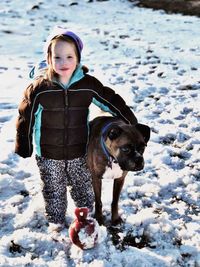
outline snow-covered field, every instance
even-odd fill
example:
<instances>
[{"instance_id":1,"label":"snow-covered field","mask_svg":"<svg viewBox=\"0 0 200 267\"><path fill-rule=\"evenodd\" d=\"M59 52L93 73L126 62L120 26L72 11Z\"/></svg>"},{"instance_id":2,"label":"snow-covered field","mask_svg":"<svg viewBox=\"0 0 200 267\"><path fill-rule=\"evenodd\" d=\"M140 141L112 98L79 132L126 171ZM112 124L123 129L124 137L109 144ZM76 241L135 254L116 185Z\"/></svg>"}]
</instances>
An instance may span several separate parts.
<instances>
[{"instance_id":1,"label":"snow-covered field","mask_svg":"<svg viewBox=\"0 0 200 267\"><path fill-rule=\"evenodd\" d=\"M70 1L66 0L48 1L3 0L0 4L0 82L1 86L0 103L0 142L1 146L0 161L0 267L17 266L61 267L65 266L90 267L140 267L167 266L200 267L200 132L200 18L178 15L168 15L162 12L136 8L130 2L121 0L99 1ZM31 67L44 57L42 53L44 41L52 27L57 24L63 25L78 33L84 41L83 59L82 63L88 66L92 74L121 94L134 111L140 122L148 124L152 130L151 139L145 152L146 165L143 171L128 174L120 200L120 211L125 223L119 228L113 229L101 227L101 242L93 249L83 251L70 244L67 229L56 240L49 234L45 217L40 181L34 158L22 159L13 153L15 133L15 121L17 114L17 106L24 90L30 81L28 75ZM112 181L103 180L103 194L104 212L109 221ZM74 217L74 205L70 202L67 217L70 223ZM97 116L98 111L91 107L91 117Z\"/></svg>"}]
</instances>

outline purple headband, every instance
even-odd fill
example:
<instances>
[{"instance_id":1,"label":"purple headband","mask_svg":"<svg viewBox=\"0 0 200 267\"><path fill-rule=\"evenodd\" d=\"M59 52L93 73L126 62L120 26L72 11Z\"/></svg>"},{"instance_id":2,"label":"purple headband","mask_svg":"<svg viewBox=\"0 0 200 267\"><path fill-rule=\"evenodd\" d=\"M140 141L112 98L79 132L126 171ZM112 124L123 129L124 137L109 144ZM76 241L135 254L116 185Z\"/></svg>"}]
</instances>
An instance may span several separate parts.
<instances>
[{"instance_id":1,"label":"purple headband","mask_svg":"<svg viewBox=\"0 0 200 267\"><path fill-rule=\"evenodd\" d=\"M76 46L78 53L79 58L79 62L80 62L82 49L83 49L83 43L79 37L73 32L59 26L56 26L50 34L47 39L47 40L46 44L48 48L48 46L51 40L56 37L56 36L61 35L67 36L72 39Z\"/></svg>"}]
</instances>

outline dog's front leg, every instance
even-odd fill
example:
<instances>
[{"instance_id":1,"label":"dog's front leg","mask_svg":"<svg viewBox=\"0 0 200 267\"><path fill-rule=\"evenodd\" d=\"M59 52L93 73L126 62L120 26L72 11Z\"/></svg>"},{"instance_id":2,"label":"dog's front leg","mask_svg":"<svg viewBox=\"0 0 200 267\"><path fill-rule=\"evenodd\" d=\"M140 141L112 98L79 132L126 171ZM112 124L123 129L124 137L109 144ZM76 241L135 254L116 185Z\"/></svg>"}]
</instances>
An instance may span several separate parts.
<instances>
[{"instance_id":1,"label":"dog's front leg","mask_svg":"<svg viewBox=\"0 0 200 267\"><path fill-rule=\"evenodd\" d=\"M118 204L121 191L124 183L125 177L126 176L121 176L123 177L114 180L113 189L113 198L111 206L112 215L111 216L111 221L112 225L116 225L121 223L122 221L122 220L118 213Z\"/></svg>"},{"instance_id":2,"label":"dog's front leg","mask_svg":"<svg viewBox=\"0 0 200 267\"><path fill-rule=\"evenodd\" d=\"M93 186L95 197L95 217L100 225L102 225L104 223L102 211L102 207L101 194L102 186L102 182L101 178L97 177L93 177Z\"/></svg>"}]
</instances>

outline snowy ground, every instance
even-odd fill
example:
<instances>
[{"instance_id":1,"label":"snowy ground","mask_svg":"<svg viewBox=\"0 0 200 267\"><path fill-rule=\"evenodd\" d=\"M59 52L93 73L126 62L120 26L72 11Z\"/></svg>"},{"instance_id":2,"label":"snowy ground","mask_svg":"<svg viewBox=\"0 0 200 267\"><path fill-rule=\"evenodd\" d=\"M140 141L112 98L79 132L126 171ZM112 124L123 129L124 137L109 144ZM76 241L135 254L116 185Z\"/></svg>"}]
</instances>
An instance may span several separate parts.
<instances>
[{"instance_id":1,"label":"snowy ground","mask_svg":"<svg viewBox=\"0 0 200 267\"><path fill-rule=\"evenodd\" d=\"M200 84L200 18L178 15L168 15L161 11L155 11L137 8L127 1L113 0L100 2L96 1L40 1L3 0L0 4L0 79L1 83L0 106L0 142L1 146L0 163L0 267L21 266L60 267L66 266L89 267L143 267L164 266L200 267L200 169L199 161L200 143L200 98L199 94ZM50 28L57 24L63 25L78 33L84 40L83 63L90 68L91 73L121 94L134 111L140 122L148 124L152 129L151 139L145 153L145 170L134 174L129 172L120 200L120 212L124 220L124 225L117 229L101 228L101 241L94 249L82 251L69 243L67 230L63 231L60 237L64 241L58 242L48 234L39 177L34 158L22 159L13 153L15 133L15 121L17 114L17 106L25 88L29 84L28 74L32 66L42 58L42 46ZM105 215L109 218L111 195L111 181L103 181L103 199ZM73 221L73 202L68 207L68 220ZM96 116L97 111L92 109L92 117Z\"/></svg>"}]
</instances>

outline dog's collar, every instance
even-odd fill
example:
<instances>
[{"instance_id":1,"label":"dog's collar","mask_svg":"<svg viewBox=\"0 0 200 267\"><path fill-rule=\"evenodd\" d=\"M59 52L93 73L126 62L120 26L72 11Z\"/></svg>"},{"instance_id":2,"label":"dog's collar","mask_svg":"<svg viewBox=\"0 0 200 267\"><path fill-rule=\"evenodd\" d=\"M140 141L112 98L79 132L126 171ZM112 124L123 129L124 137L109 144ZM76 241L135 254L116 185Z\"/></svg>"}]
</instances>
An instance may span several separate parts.
<instances>
[{"instance_id":1,"label":"dog's collar","mask_svg":"<svg viewBox=\"0 0 200 267\"><path fill-rule=\"evenodd\" d=\"M108 166L111 168L113 160L115 162L117 162L117 160L111 155L106 146L104 138L104 135L112 124L113 124L113 122L109 122L111 123L106 124L103 128L101 132L101 137L100 141L101 147L104 153L107 158L108 162Z\"/></svg>"}]
</instances>

